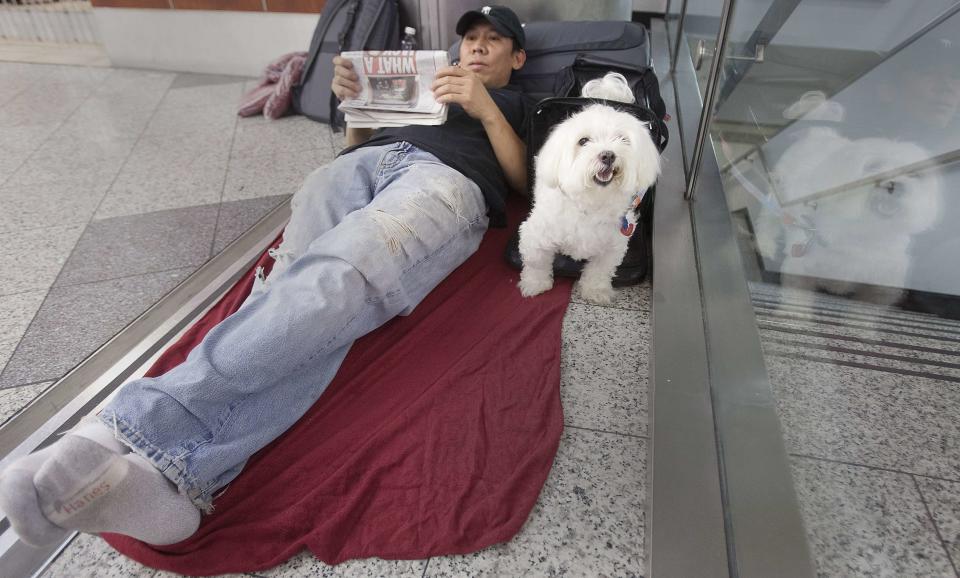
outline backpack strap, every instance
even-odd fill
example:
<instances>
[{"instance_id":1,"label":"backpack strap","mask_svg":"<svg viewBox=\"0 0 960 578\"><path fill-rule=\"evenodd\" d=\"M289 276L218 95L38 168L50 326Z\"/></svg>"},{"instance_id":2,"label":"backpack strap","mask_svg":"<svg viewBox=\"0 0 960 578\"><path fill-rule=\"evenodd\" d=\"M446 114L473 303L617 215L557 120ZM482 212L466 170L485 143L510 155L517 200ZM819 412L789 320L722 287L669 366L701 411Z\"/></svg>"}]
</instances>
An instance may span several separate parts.
<instances>
[{"instance_id":1,"label":"backpack strap","mask_svg":"<svg viewBox=\"0 0 960 578\"><path fill-rule=\"evenodd\" d=\"M315 30L311 43L311 48L309 57L303 69L302 78L307 78L315 63L317 56L321 51L324 39L338 12L349 2L355 2L358 0L334 0L331 2L327 3L320 17L320 23Z\"/></svg>"},{"instance_id":2,"label":"backpack strap","mask_svg":"<svg viewBox=\"0 0 960 578\"><path fill-rule=\"evenodd\" d=\"M343 52L348 40L354 29L356 24L360 0L348 0L349 4L346 6L347 14L347 20L346 24L341 30L338 35L338 53ZM339 101L331 89L329 100L329 116L331 129L335 131L345 127L338 110Z\"/></svg>"},{"instance_id":3,"label":"backpack strap","mask_svg":"<svg viewBox=\"0 0 960 578\"><path fill-rule=\"evenodd\" d=\"M338 45L339 53L343 51L346 45L348 39L356 25L357 15L359 11L359 0L351 0L347 8L347 20L346 24L341 30L338 35Z\"/></svg>"}]
</instances>

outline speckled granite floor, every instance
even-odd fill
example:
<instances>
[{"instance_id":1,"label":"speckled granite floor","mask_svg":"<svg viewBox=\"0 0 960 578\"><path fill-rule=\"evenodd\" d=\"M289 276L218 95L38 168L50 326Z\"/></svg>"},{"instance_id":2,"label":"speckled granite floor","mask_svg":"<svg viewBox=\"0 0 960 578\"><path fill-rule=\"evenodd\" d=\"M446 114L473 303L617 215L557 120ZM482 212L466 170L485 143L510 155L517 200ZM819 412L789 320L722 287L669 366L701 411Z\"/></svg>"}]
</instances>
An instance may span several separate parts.
<instances>
[{"instance_id":1,"label":"speckled granite floor","mask_svg":"<svg viewBox=\"0 0 960 578\"><path fill-rule=\"evenodd\" d=\"M296 117L269 122L261 118L237 119L234 107L247 82L243 78L0 62L0 258L9 265L0 285L0 420L5 421L295 190L309 171L332 158L343 142L322 125ZM537 506L519 536L509 543L471 555L402 562L363 560L328 567L303 554L261 576L517 576L521 575L640 576L645 569L644 526L647 443L647 352L649 348L650 287L645 285L620 291L612 307L589 306L575 293L564 324L562 391L567 426L554 467ZM44 576L169 576L121 557L97 537L78 535L45 572Z\"/></svg>"},{"instance_id":2,"label":"speckled granite floor","mask_svg":"<svg viewBox=\"0 0 960 578\"><path fill-rule=\"evenodd\" d=\"M960 555L960 322L927 315L756 283L750 287L770 378L775 395L808 534L821 576L956 576Z\"/></svg>"}]
</instances>

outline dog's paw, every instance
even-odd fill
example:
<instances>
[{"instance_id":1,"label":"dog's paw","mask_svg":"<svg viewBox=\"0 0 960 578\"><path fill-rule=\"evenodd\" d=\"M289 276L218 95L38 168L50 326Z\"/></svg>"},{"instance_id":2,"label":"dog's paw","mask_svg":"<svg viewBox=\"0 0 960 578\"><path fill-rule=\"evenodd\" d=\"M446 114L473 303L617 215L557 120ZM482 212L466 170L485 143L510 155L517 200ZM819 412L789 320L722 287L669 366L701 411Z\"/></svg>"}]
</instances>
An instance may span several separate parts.
<instances>
[{"instance_id":1,"label":"dog's paw","mask_svg":"<svg viewBox=\"0 0 960 578\"><path fill-rule=\"evenodd\" d=\"M581 283L580 292L583 298L590 302L601 305L607 305L611 304L615 295L615 291L610 284L602 285L588 285Z\"/></svg>"},{"instance_id":2,"label":"dog's paw","mask_svg":"<svg viewBox=\"0 0 960 578\"><path fill-rule=\"evenodd\" d=\"M548 274L532 273L525 270L521 274L521 279L518 285L522 295L525 297L531 297L545 292L553 287L553 278Z\"/></svg>"}]
</instances>

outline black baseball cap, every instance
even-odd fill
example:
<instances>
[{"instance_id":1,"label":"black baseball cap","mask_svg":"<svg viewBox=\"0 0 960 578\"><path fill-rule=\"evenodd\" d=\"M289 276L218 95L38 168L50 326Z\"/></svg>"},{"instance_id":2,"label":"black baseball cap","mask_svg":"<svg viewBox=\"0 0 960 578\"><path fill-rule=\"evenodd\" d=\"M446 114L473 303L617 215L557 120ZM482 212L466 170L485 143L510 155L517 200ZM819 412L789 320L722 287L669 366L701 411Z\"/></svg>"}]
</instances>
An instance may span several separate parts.
<instances>
[{"instance_id":1,"label":"black baseball cap","mask_svg":"<svg viewBox=\"0 0 960 578\"><path fill-rule=\"evenodd\" d=\"M503 6L484 6L479 10L469 11L462 15L456 24L456 33L461 36L479 19L485 19L501 34L515 39L522 50L525 46L525 36L523 28L518 17L510 8Z\"/></svg>"}]
</instances>

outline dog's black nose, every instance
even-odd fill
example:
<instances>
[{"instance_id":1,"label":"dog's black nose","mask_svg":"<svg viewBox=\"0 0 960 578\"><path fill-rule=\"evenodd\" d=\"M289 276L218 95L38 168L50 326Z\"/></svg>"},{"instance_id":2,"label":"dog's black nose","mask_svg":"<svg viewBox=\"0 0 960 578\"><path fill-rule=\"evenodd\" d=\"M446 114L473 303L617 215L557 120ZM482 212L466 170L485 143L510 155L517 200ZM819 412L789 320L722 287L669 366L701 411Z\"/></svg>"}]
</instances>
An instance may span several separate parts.
<instances>
[{"instance_id":1,"label":"dog's black nose","mask_svg":"<svg viewBox=\"0 0 960 578\"><path fill-rule=\"evenodd\" d=\"M610 165L615 161L616 157L615 153L611 151L604 151L600 153L600 158L601 162L605 165Z\"/></svg>"}]
</instances>

